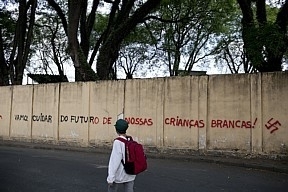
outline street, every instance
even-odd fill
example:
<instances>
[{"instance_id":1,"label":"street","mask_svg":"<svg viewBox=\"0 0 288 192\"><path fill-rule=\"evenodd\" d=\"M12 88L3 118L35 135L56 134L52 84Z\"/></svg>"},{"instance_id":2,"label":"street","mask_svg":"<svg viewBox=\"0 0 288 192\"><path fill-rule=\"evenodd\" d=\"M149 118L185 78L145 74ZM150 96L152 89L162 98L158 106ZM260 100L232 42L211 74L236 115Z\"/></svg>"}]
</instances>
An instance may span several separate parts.
<instances>
[{"instance_id":1,"label":"street","mask_svg":"<svg viewBox=\"0 0 288 192\"><path fill-rule=\"evenodd\" d=\"M107 174L107 166L109 158L109 154L101 153L37 149L0 146L0 192L46 192L50 191L73 192L105 192L107 188L106 180ZM241 191L278 192L287 191L288 183L288 175L281 173L249 169L241 167L220 165L221 164L179 160L159 159L148 158L148 170L138 175L135 182L135 192L175 192L234 191Z\"/></svg>"}]
</instances>

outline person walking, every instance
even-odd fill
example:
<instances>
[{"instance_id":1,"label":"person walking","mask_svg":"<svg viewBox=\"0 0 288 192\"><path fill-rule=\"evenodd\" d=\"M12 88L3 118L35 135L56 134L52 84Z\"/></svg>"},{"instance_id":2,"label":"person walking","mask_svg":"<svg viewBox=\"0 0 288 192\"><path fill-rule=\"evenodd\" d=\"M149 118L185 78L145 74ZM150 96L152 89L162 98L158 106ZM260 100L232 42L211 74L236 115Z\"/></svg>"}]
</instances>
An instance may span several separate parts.
<instances>
[{"instance_id":1,"label":"person walking","mask_svg":"<svg viewBox=\"0 0 288 192\"><path fill-rule=\"evenodd\" d=\"M119 187L123 186L125 192L134 192L134 181L136 177L136 175L131 175L126 173L124 169L124 167L121 161L122 160L123 160L125 164L125 143L122 142L116 139L115 139L113 143L113 147L111 153L109 161L108 170L108 175L107 179L108 185L108 192L117 192L119 188ZM127 140L126 135L126 130L127 130L129 126L127 121L123 119L118 119L120 120L117 120L115 125L116 132L118 136Z\"/></svg>"}]
</instances>

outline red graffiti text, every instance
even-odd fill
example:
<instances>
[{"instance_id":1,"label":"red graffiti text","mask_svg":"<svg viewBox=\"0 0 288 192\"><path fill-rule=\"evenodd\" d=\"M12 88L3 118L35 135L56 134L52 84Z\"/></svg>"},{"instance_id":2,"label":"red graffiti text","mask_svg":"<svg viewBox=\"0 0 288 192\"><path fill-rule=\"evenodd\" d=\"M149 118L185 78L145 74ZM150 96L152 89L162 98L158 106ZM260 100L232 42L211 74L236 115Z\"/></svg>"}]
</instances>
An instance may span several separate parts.
<instances>
[{"instance_id":1,"label":"red graffiti text","mask_svg":"<svg viewBox=\"0 0 288 192\"><path fill-rule=\"evenodd\" d=\"M169 118L165 118L164 123L166 125L177 126L182 127L186 127L190 128L192 127L199 128L203 128L205 125L204 120L199 120L187 119L183 119L179 118L179 117L178 115L175 119L174 117Z\"/></svg>"},{"instance_id":2,"label":"red graffiti text","mask_svg":"<svg viewBox=\"0 0 288 192\"><path fill-rule=\"evenodd\" d=\"M129 124L134 125L143 125L152 126L153 124L153 120L151 118L147 118L131 117L126 117L125 119Z\"/></svg>"},{"instance_id":3,"label":"red graffiti text","mask_svg":"<svg viewBox=\"0 0 288 192\"><path fill-rule=\"evenodd\" d=\"M211 127L214 128L246 128L251 129L249 128L254 128L255 125L257 121L257 119L256 118L253 124L251 121L239 120L221 120L217 119L219 120L212 120L211 123Z\"/></svg>"},{"instance_id":4,"label":"red graffiti text","mask_svg":"<svg viewBox=\"0 0 288 192\"><path fill-rule=\"evenodd\" d=\"M112 121L112 117L103 117L103 124L112 124L111 119Z\"/></svg>"}]
</instances>

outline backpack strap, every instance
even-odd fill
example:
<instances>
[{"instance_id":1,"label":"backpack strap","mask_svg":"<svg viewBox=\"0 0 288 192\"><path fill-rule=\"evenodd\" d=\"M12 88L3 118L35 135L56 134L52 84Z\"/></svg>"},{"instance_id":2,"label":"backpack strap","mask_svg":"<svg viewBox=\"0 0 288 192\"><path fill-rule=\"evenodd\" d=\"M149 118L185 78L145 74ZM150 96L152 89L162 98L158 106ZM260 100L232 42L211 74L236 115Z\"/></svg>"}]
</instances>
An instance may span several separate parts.
<instances>
[{"instance_id":1,"label":"backpack strap","mask_svg":"<svg viewBox=\"0 0 288 192\"><path fill-rule=\"evenodd\" d=\"M126 136L126 139L125 139L121 137L118 137L114 140L118 140L121 141L126 144L127 141L133 141L133 138L130 136Z\"/></svg>"},{"instance_id":2,"label":"backpack strap","mask_svg":"<svg viewBox=\"0 0 288 192\"><path fill-rule=\"evenodd\" d=\"M118 137L114 140L118 140L126 144L127 140L121 137Z\"/></svg>"},{"instance_id":3,"label":"backpack strap","mask_svg":"<svg viewBox=\"0 0 288 192\"><path fill-rule=\"evenodd\" d=\"M126 144L128 140L127 140L129 137L129 141L131 138L133 140L131 136L128 136L126 137L127 139L125 139L121 137L118 137L114 140L118 140L124 143L125 144L125 162L127 158ZM124 160L122 159L121 158L121 162L124 167Z\"/></svg>"},{"instance_id":4,"label":"backpack strap","mask_svg":"<svg viewBox=\"0 0 288 192\"><path fill-rule=\"evenodd\" d=\"M126 137L128 141L133 141L133 140L132 136L126 136Z\"/></svg>"}]
</instances>

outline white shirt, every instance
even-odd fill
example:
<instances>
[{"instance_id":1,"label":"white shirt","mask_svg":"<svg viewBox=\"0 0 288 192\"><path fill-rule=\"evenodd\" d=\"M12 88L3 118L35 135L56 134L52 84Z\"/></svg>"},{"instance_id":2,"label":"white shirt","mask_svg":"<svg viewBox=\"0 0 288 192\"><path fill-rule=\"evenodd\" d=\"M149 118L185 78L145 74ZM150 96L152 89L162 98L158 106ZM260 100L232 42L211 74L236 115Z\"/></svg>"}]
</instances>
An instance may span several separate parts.
<instances>
[{"instance_id":1,"label":"white shirt","mask_svg":"<svg viewBox=\"0 0 288 192\"><path fill-rule=\"evenodd\" d=\"M110 183L114 183L112 182L118 183L122 183L131 181L135 180L136 176L137 175L130 175L125 172L124 167L121 162L122 158L123 159L125 164L125 143L115 139L113 143L113 146L112 151L110 157L108 169L108 173L107 182ZM121 137L125 139L127 139L123 136L118 136Z\"/></svg>"}]
</instances>

